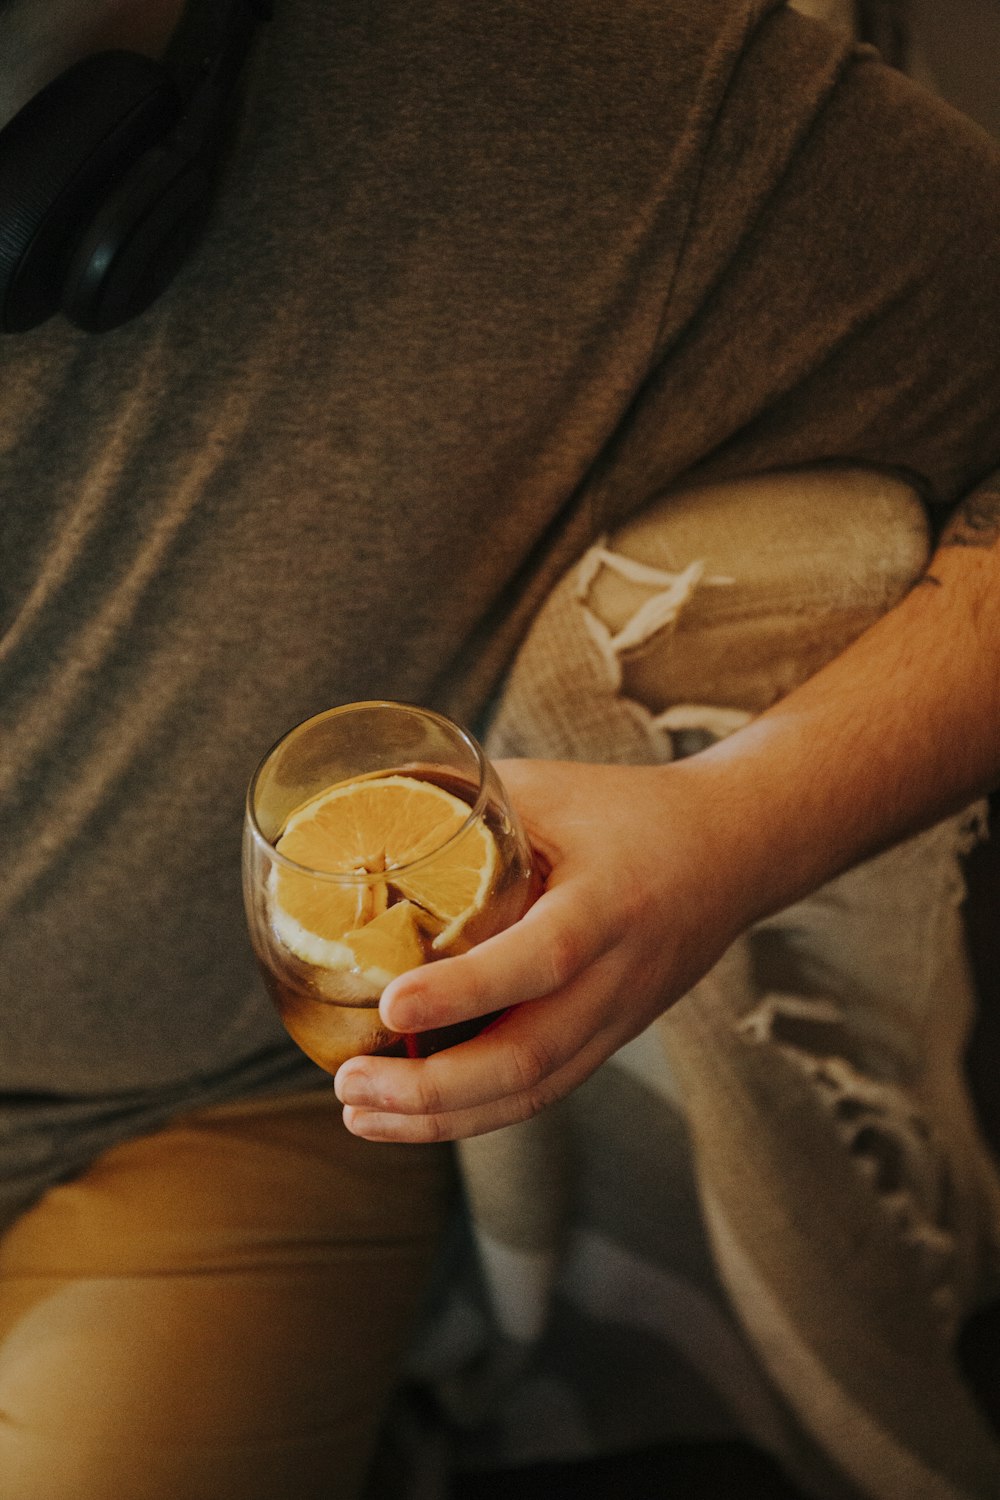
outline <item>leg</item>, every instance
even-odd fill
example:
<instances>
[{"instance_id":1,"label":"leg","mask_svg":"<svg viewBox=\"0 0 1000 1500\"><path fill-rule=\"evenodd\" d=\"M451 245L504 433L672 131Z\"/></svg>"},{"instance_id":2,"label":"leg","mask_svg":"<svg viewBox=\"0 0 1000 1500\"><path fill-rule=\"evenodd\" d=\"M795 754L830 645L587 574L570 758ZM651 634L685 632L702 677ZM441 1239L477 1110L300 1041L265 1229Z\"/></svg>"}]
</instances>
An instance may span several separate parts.
<instances>
[{"instance_id":1,"label":"leg","mask_svg":"<svg viewBox=\"0 0 1000 1500\"><path fill-rule=\"evenodd\" d=\"M358 1493L382 1409L413 1320L447 1209L451 1169L447 1152L367 1148L343 1130L331 1090L207 1109L110 1152L78 1180L53 1189L0 1243L0 1470L5 1500L271 1500L280 1495L346 1500Z\"/></svg>"},{"instance_id":2,"label":"leg","mask_svg":"<svg viewBox=\"0 0 1000 1500\"><path fill-rule=\"evenodd\" d=\"M836 1466L866 1496L991 1497L1000 1481L1000 1451L958 1370L953 1343L961 1324L995 1282L1000 1204L996 1173L975 1126L961 1063L973 1002L959 917L961 821L953 820L859 868L749 934L661 1024L664 1044L683 1091L708 1229L721 1278L768 1374Z\"/></svg>"},{"instance_id":3,"label":"leg","mask_svg":"<svg viewBox=\"0 0 1000 1500\"><path fill-rule=\"evenodd\" d=\"M1000 1188L973 1119L961 1066L973 1002L958 908L962 894L959 854L970 821L960 817L864 865L747 935L658 1027L669 1069L680 1083L702 1201L717 1268L763 1369L848 1485L877 1497L989 1495L1000 1478L1000 1454L957 1371L952 1345L957 1326L986 1291L1000 1234ZM675 491L593 549L554 591L522 648L500 704L489 747L498 753L667 762L739 726L816 669L904 594L924 567L928 541L922 508L906 485L854 471L823 469ZM799 1477L825 1494L820 1469L798 1467Z\"/></svg>"}]
</instances>

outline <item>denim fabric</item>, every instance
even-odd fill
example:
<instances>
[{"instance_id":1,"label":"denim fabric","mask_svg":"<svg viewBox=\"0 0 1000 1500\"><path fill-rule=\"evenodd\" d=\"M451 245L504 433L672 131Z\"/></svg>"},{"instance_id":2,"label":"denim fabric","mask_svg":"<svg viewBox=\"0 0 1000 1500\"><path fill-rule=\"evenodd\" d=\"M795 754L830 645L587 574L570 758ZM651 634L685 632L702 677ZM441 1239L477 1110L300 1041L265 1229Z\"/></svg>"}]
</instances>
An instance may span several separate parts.
<instances>
[{"instance_id":1,"label":"denim fabric","mask_svg":"<svg viewBox=\"0 0 1000 1500\"><path fill-rule=\"evenodd\" d=\"M978 806L861 865L746 933L698 987L606 1068L605 1097L592 1088L553 1121L462 1146L463 1165L499 1320L525 1343L535 1339L554 1369L551 1305L575 1300L585 1318L636 1325L621 1285L644 1286L644 1331L660 1348L639 1345L629 1383L662 1379L662 1367L690 1360L756 1441L772 1448L810 1494L987 1498L1000 1490L1000 1452L954 1366L953 1339L964 1317L996 1286L1000 1257L1000 1184L973 1117L961 1063L975 1005L961 920L962 855L983 829ZM677 492L592 548L553 591L514 664L487 743L493 754L668 762L733 731L832 657L907 591L924 567L930 538L920 502L904 484L879 474L823 468ZM668 1242L638 1244L625 1203L630 1179L613 1113L640 1114L621 1077L637 1069L660 1110L648 1109L633 1157L647 1156L644 1208L685 1245L697 1231L676 1180L690 1171L708 1248L701 1270ZM534 1191L549 1206L574 1200L562 1181L586 1136L588 1173L606 1145L622 1175L593 1222L565 1208L556 1234L523 1240L524 1173L531 1137L544 1164ZM664 1149L665 1121L688 1132L686 1164ZM592 1275L598 1235L617 1271L602 1283Z\"/></svg>"}]
</instances>

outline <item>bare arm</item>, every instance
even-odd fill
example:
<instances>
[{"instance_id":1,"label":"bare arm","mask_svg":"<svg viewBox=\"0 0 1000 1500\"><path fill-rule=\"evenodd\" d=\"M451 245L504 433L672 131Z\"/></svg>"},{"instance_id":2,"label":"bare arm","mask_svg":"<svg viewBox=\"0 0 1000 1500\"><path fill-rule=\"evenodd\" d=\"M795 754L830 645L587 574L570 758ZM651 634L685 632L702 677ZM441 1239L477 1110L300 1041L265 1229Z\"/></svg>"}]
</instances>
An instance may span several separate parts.
<instances>
[{"instance_id":1,"label":"bare arm","mask_svg":"<svg viewBox=\"0 0 1000 1500\"><path fill-rule=\"evenodd\" d=\"M752 867L755 847L765 856L757 875L761 914L776 910L846 867L957 810L1000 782L1000 478L978 489L954 515L921 583L893 610L834 661L731 740L722 743L691 768L725 778L735 812L754 832L744 852ZM768 872L767 851L782 861Z\"/></svg>"},{"instance_id":2,"label":"bare arm","mask_svg":"<svg viewBox=\"0 0 1000 1500\"><path fill-rule=\"evenodd\" d=\"M815 889L834 874L956 810L1000 781L1000 485L981 486L955 516L921 585L837 659L738 734L690 760L665 767L584 766L541 762L506 763L504 772L536 843L553 865L548 891L520 924L467 955L404 976L387 990L381 1007L388 1025L406 1031L517 1005L495 1031L424 1062L355 1058L341 1068L336 1084L349 1128L368 1137L417 1141L471 1135L524 1118L566 1093L691 987L750 923Z\"/></svg>"}]
</instances>

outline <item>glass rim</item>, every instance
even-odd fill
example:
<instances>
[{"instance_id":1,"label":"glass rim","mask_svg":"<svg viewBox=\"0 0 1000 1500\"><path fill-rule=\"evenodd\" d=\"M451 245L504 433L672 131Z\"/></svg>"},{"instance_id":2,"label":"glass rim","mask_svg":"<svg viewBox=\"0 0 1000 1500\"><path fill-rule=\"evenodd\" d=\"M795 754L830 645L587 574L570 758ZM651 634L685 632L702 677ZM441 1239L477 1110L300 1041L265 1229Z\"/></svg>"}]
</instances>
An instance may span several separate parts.
<instances>
[{"instance_id":1,"label":"glass rim","mask_svg":"<svg viewBox=\"0 0 1000 1500\"><path fill-rule=\"evenodd\" d=\"M417 870L440 856L442 852L461 838L482 815L488 800L489 759L475 736L452 719L432 709L398 700L373 699L355 701L318 712L298 722L279 736L261 758L250 779L245 800L245 824L255 843L262 847L273 862L292 872L314 879L340 885L360 885L384 882L388 875ZM471 753L478 772L477 794L466 818L447 838L420 857L378 872L326 871L302 864L281 853L261 829L254 806L255 794L265 769L272 758L293 736L321 721L364 710L373 709L400 710L432 721L459 739ZM405 769L386 768L385 775L406 774ZM361 774L377 777L379 772ZM307 806L312 797L299 806Z\"/></svg>"}]
</instances>

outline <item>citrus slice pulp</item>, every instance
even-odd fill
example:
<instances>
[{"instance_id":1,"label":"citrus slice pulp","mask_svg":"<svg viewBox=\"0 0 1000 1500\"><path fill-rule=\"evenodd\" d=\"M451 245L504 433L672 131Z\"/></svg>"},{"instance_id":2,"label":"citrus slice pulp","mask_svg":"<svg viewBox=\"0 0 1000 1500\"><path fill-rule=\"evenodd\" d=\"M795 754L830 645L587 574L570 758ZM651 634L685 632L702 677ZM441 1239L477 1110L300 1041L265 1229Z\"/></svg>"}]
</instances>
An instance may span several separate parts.
<instances>
[{"instance_id":1,"label":"citrus slice pulp","mask_svg":"<svg viewBox=\"0 0 1000 1500\"><path fill-rule=\"evenodd\" d=\"M432 781L400 773L341 782L328 788L291 814L275 849L305 871L276 863L269 878L272 919L277 936L296 956L320 968L356 975L365 994L377 996L394 975L425 962L430 945L436 952L446 951L472 916L483 909L494 884L498 857L495 839L481 819L472 818L470 804Z\"/></svg>"}]
</instances>

